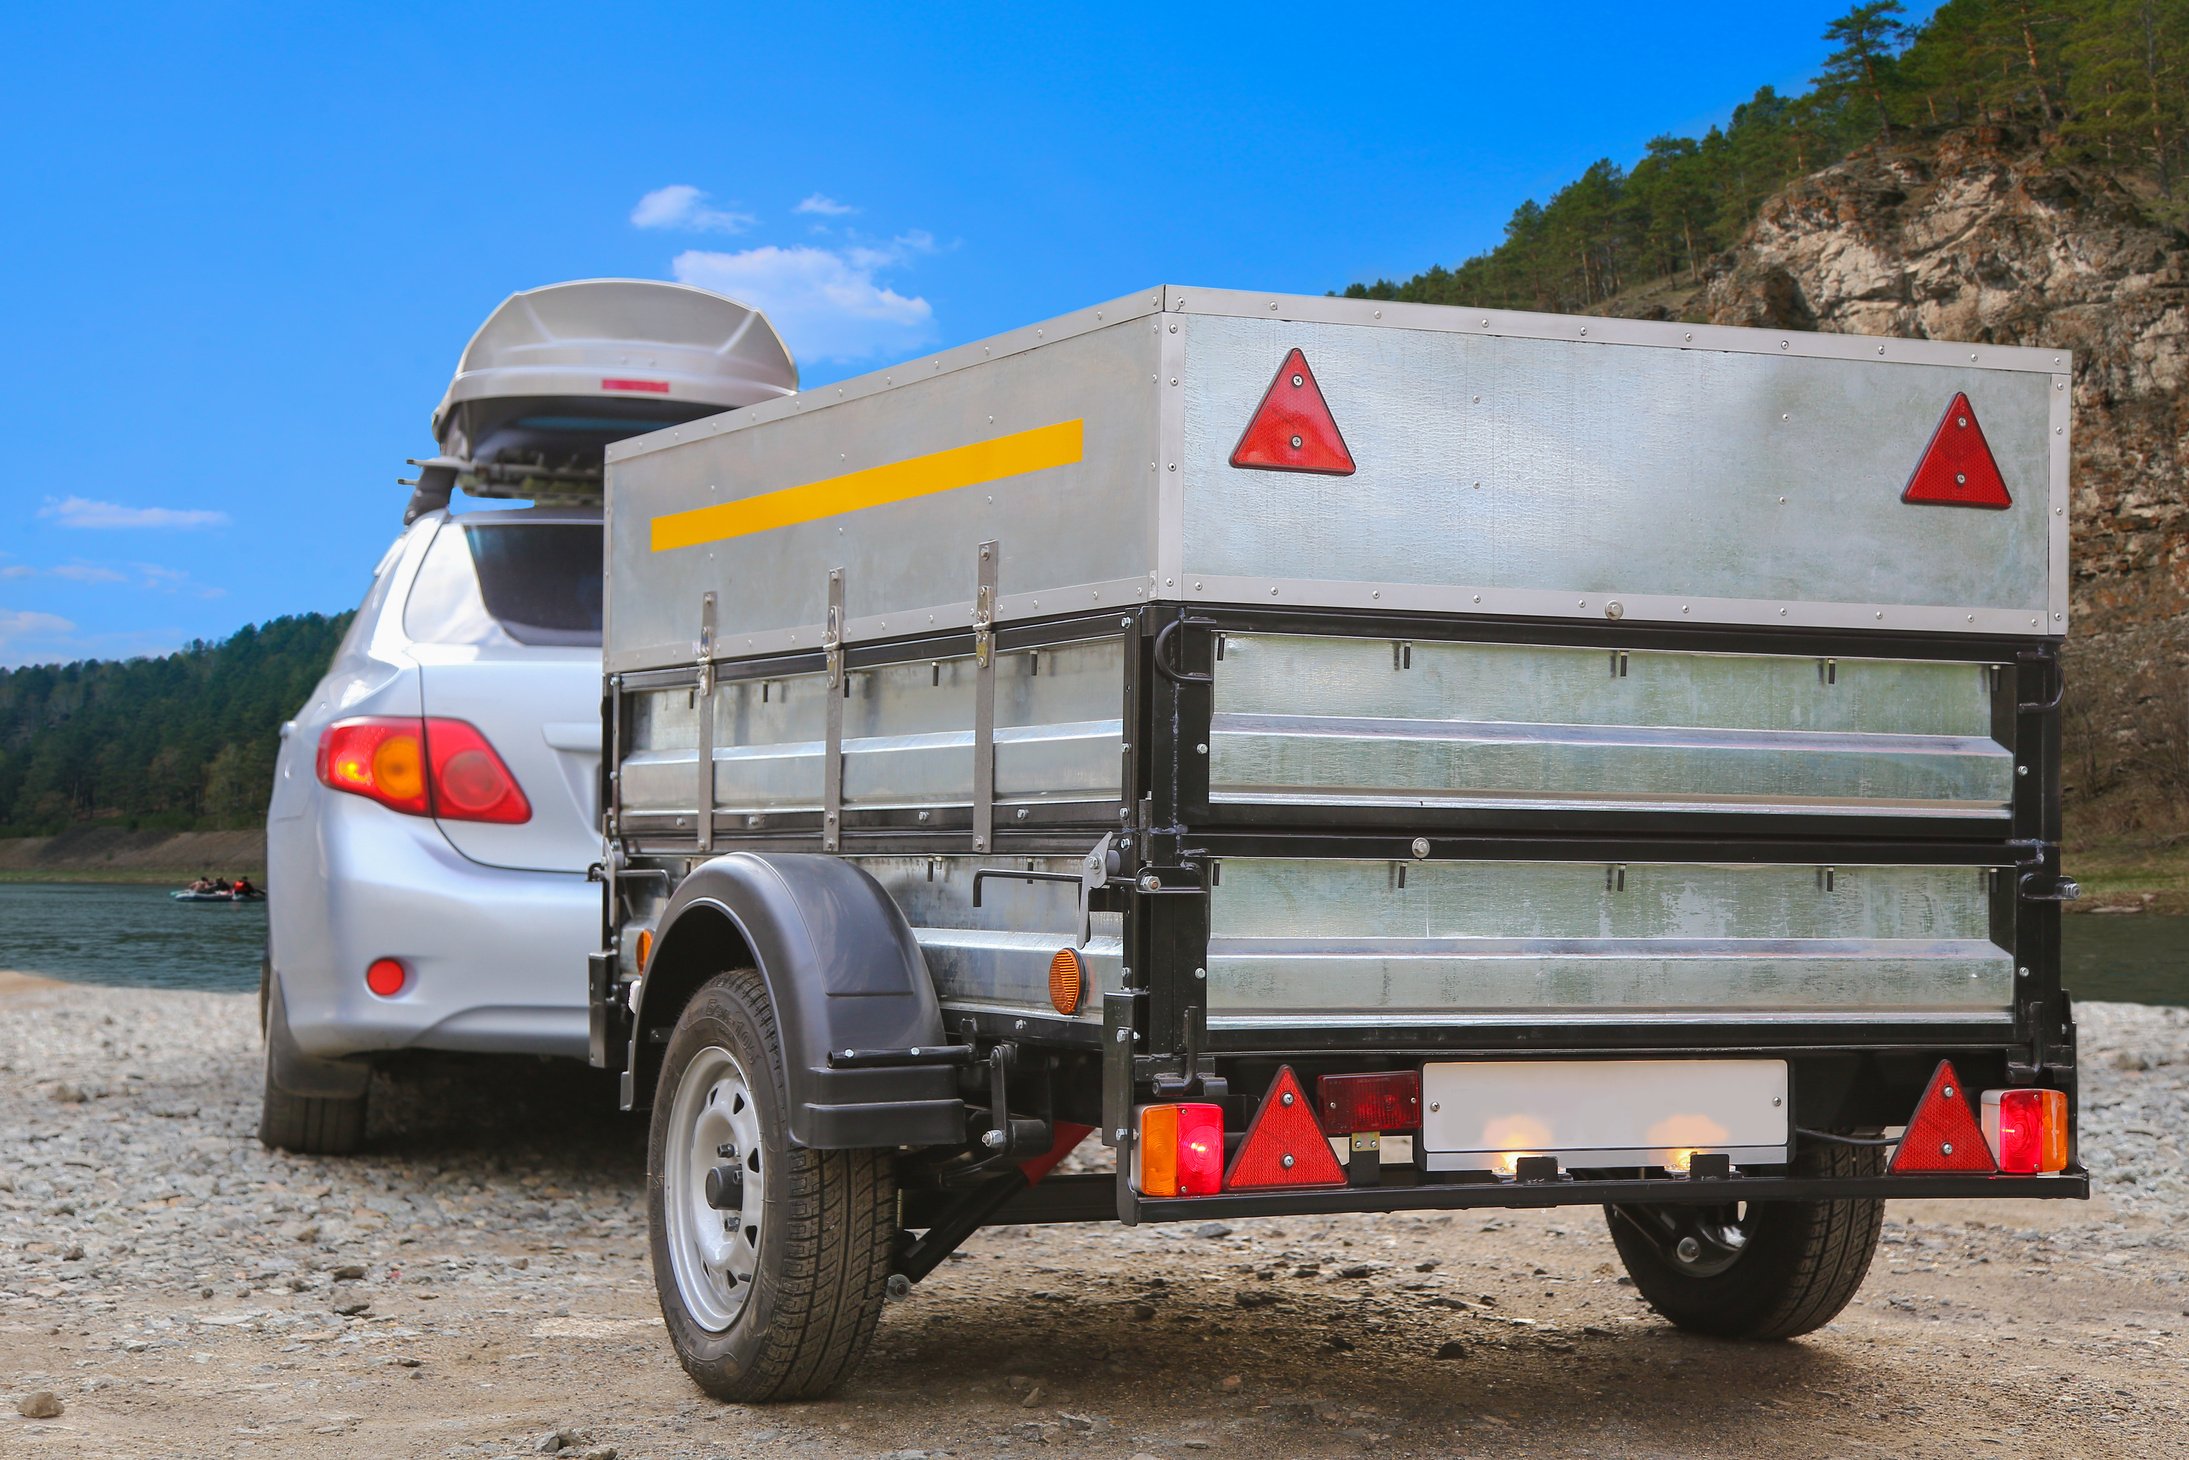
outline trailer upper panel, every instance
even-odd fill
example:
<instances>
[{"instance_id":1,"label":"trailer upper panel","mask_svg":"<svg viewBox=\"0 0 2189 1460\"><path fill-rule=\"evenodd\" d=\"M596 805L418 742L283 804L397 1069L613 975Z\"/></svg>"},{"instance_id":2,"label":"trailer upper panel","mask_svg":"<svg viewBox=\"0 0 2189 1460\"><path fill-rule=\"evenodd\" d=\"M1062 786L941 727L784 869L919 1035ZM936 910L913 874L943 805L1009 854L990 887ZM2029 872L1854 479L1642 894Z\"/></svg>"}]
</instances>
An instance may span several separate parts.
<instances>
[{"instance_id":1,"label":"trailer upper panel","mask_svg":"<svg viewBox=\"0 0 2189 1460\"><path fill-rule=\"evenodd\" d=\"M721 653L734 657L817 647L827 614L828 573L844 570L845 637L863 640L965 626L975 610L978 544L1000 544L994 617L1007 621L1158 600L1540 617L2054 636L2064 634L2068 353L1178 289L1157 290L811 393L626 443L612 450L608 666L621 671L690 661L705 592L720 596Z\"/></svg>"}]
</instances>

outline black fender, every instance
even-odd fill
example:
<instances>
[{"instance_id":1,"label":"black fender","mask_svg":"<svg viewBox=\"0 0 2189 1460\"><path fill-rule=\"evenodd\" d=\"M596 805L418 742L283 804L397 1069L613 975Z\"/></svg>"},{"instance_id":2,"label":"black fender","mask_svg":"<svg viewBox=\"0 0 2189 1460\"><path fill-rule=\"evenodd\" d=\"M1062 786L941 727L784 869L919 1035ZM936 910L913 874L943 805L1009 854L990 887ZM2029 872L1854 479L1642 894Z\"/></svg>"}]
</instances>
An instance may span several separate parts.
<instances>
[{"instance_id":1,"label":"black fender","mask_svg":"<svg viewBox=\"0 0 2189 1460\"><path fill-rule=\"evenodd\" d=\"M850 862L831 855L734 852L697 866L679 885L656 925L653 953L639 985L623 1093L627 1109L651 1103L666 1042L686 1002L701 985L725 970L748 966L758 969L770 995L783 1049L791 1140L819 1150L918 1145L962 1145L967 1138L966 1114L953 1069L933 1065L837 1070L829 1066L830 1049L906 1049L944 1044L942 1017L924 957L901 912L876 880Z\"/></svg>"},{"instance_id":2,"label":"black fender","mask_svg":"<svg viewBox=\"0 0 2189 1460\"><path fill-rule=\"evenodd\" d=\"M364 1058L326 1059L305 1054L296 1046L287 1021L281 983L269 964L262 970L262 1030L273 1084L288 1095L313 1098L352 1099L365 1095L371 1078L371 1064Z\"/></svg>"}]
</instances>

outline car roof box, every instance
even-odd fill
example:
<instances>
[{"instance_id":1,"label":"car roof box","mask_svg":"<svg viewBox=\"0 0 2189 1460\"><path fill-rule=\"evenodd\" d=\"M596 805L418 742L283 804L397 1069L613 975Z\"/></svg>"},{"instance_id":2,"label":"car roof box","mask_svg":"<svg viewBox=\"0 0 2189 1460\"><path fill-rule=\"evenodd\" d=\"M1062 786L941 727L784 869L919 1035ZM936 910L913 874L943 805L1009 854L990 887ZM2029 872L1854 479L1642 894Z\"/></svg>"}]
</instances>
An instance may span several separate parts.
<instances>
[{"instance_id":1,"label":"car roof box","mask_svg":"<svg viewBox=\"0 0 2189 1460\"><path fill-rule=\"evenodd\" d=\"M795 393L799 375L789 351L762 312L711 291L663 281L602 279L559 283L513 294L493 311L470 340L431 422L439 456L411 463L421 468L406 521L445 504L456 486L477 496L522 497L545 502L598 502L604 451L609 442Z\"/></svg>"}]
</instances>

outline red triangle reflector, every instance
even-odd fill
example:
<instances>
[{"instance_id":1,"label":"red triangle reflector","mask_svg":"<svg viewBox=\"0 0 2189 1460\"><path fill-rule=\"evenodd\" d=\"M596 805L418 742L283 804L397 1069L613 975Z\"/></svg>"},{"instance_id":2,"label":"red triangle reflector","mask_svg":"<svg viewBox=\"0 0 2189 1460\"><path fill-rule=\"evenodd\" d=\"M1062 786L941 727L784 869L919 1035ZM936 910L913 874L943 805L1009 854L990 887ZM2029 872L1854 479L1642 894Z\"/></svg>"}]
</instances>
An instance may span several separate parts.
<instances>
[{"instance_id":1,"label":"red triangle reflector","mask_svg":"<svg viewBox=\"0 0 2189 1460\"><path fill-rule=\"evenodd\" d=\"M1292 1069L1282 1066L1249 1126L1223 1182L1226 1190L1300 1186L1343 1185L1346 1179Z\"/></svg>"},{"instance_id":2,"label":"red triangle reflector","mask_svg":"<svg viewBox=\"0 0 2189 1460\"><path fill-rule=\"evenodd\" d=\"M1907 1126L1889 1168L1893 1174L1949 1172L1996 1175L1997 1168L1972 1104L1950 1061L1941 1061Z\"/></svg>"},{"instance_id":3,"label":"red triangle reflector","mask_svg":"<svg viewBox=\"0 0 2189 1460\"><path fill-rule=\"evenodd\" d=\"M1287 356L1229 459L1232 466L1341 475L1353 474L1356 466L1300 348L1293 348Z\"/></svg>"},{"instance_id":4,"label":"red triangle reflector","mask_svg":"<svg viewBox=\"0 0 2189 1460\"><path fill-rule=\"evenodd\" d=\"M2012 506L2009 493L1966 393L1956 393L1900 499L1905 503L1926 503L2002 509Z\"/></svg>"}]
</instances>

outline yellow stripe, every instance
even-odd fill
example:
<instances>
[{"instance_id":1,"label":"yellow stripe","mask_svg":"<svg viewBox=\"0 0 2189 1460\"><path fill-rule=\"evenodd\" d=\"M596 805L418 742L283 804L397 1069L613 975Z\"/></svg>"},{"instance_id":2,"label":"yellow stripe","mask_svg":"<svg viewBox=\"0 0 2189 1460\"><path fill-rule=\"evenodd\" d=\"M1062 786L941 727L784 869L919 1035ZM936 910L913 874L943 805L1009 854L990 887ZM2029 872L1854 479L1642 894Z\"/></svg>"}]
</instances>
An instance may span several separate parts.
<instances>
[{"instance_id":1,"label":"yellow stripe","mask_svg":"<svg viewBox=\"0 0 2189 1460\"><path fill-rule=\"evenodd\" d=\"M651 549L660 552L720 541L1078 462L1083 455L1083 419L1074 419L733 501L659 516L651 521Z\"/></svg>"}]
</instances>

